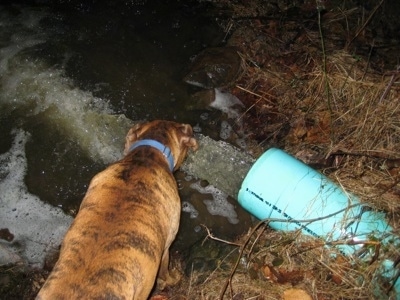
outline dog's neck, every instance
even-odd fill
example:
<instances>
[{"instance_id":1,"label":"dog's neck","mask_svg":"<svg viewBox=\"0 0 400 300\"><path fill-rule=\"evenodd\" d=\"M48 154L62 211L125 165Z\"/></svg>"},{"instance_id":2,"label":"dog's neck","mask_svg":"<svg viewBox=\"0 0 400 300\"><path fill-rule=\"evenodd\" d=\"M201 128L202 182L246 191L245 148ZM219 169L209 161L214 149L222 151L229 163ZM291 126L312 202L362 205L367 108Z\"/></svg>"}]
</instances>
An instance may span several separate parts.
<instances>
[{"instance_id":1,"label":"dog's neck","mask_svg":"<svg viewBox=\"0 0 400 300\"><path fill-rule=\"evenodd\" d=\"M149 139L144 139L138 141L131 145L128 152L132 151L138 147L143 146L150 146L158 150L167 158L171 172L173 171L174 167L174 159L171 151L170 148L159 142L155 140Z\"/></svg>"}]
</instances>

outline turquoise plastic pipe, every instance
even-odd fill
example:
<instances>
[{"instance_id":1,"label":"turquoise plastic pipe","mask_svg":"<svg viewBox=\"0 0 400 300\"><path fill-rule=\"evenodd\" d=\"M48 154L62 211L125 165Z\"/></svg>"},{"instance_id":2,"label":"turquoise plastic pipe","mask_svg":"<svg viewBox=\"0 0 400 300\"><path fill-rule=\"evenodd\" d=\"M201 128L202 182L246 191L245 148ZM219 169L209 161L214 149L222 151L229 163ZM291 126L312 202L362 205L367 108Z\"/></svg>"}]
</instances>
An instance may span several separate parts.
<instances>
[{"instance_id":1,"label":"turquoise plastic pipe","mask_svg":"<svg viewBox=\"0 0 400 300\"><path fill-rule=\"evenodd\" d=\"M345 255L352 255L364 245L356 243L373 238L379 240L384 244L389 243L400 245L399 237L393 235L391 226L386 222L384 214L372 210L363 204L353 195L345 192L328 178L280 149L271 148L262 155L251 168L244 180L238 195L238 200L242 207L260 220L269 219L279 219L283 221L272 221L268 224L274 229L287 231L301 229L303 233L322 239L328 243L341 240L354 241L354 245L342 245L338 246ZM385 260L382 269L385 277L395 275L395 268L390 269L390 261ZM400 290L400 280L396 281L395 289L398 295Z\"/></svg>"}]
</instances>

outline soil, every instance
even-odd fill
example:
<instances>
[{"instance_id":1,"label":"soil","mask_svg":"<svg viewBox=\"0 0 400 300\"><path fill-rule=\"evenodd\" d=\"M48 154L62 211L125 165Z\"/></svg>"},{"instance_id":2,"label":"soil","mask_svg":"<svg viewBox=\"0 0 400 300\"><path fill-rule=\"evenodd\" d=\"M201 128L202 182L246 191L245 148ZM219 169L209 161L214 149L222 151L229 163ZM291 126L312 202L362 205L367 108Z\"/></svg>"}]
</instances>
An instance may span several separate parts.
<instances>
[{"instance_id":1,"label":"soil","mask_svg":"<svg viewBox=\"0 0 400 300\"><path fill-rule=\"evenodd\" d=\"M377 1L264 1L260 0L240 1L216 0L212 13L226 32L227 45L236 47L243 58L243 75L230 89L245 105L246 109L240 117L251 140L256 141L259 148L266 149L272 146L282 148L327 175L347 190L356 194L372 207L384 211L397 235L399 226L400 186L400 127L399 82L400 24L398 15L400 4L397 0ZM280 299L286 290L296 287L316 299L372 299L372 280L377 269L375 261L379 255L389 255L398 263L400 255L397 249L382 250L378 241L367 241L368 246L379 254L367 265L339 255L334 257L321 242L301 238L295 234L277 233L261 225L258 230L237 239L234 253L215 258L214 269L201 274L194 272L185 276L177 287L156 294L155 299L217 299L223 294L229 299ZM47 276L52 264L51 260L44 270L29 270L16 266L1 266L0 271L0 299L33 299ZM215 243L220 247L228 243L209 236L205 243ZM185 264L177 258L176 262L184 270ZM391 287L382 283L383 289L388 292Z\"/></svg>"}]
</instances>

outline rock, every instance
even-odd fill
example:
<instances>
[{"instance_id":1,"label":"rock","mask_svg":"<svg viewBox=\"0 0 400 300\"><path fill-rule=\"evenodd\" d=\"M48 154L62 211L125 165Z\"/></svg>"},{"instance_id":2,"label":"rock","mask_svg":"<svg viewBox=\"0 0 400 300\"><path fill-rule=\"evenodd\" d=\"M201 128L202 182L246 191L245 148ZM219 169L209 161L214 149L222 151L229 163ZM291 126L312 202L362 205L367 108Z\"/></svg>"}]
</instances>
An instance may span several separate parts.
<instances>
[{"instance_id":1,"label":"rock","mask_svg":"<svg viewBox=\"0 0 400 300\"><path fill-rule=\"evenodd\" d=\"M189 84L207 89L229 86L238 78L241 70L241 59L235 47L218 47L214 48L207 48L197 55L193 62L189 72L184 78L184 81Z\"/></svg>"}]
</instances>

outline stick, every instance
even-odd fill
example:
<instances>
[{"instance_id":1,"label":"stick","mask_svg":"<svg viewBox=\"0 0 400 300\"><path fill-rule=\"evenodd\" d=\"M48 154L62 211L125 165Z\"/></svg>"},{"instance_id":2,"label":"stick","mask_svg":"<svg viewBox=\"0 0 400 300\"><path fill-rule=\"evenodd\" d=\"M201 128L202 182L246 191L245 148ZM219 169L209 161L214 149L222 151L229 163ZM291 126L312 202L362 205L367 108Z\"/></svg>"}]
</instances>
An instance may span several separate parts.
<instances>
[{"instance_id":1,"label":"stick","mask_svg":"<svg viewBox=\"0 0 400 300\"><path fill-rule=\"evenodd\" d=\"M352 43L365 28L371 20L372 18L375 14L378 8L382 5L385 0L381 0L381 1L373 10L369 16L366 21L356 33L355 35L346 46L346 49Z\"/></svg>"}]
</instances>

